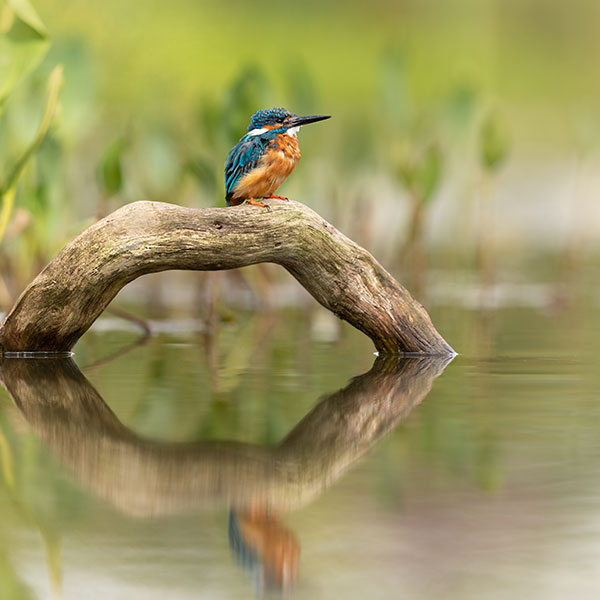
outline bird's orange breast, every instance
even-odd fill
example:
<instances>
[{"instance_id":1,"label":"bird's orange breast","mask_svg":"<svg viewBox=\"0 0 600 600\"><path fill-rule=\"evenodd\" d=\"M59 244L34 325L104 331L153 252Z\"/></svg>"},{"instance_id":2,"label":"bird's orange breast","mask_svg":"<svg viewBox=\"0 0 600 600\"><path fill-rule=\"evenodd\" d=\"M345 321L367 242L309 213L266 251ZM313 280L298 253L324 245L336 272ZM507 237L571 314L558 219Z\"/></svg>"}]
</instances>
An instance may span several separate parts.
<instances>
[{"instance_id":1,"label":"bird's orange breast","mask_svg":"<svg viewBox=\"0 0 600 600\"><path fill-rule=\"evenodd\" d=\"M265 198L275 193L276 191L295 168L301 156L297 138L286 134L279 134L273 141L257 167L242 177L236 186L233 197L242 199L251 198Z\"/></svg>"}]
</instances>

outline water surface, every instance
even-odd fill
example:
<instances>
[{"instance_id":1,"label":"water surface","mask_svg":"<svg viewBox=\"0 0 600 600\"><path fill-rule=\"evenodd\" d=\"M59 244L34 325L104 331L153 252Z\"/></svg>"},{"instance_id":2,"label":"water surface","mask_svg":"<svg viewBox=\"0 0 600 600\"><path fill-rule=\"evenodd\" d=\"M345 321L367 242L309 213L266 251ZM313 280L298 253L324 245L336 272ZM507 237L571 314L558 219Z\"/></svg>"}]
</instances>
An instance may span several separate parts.
<instances>
[{"instance_id":1,"label":"water surface","mask_svg":"<svg viewBox=\"0 0 600 600\"><path fill-rule=\"evenodd\" d=\"M452 361L375 358L369 340L347 327L335 341L321 342L320 325L304 314L287 313L272 317L246 315L222 327L217 338L182 332L164 333L110 361L111 355L135 339L134 332L90 331L76 348L75 361L3 361L2 374L7 391L1 389L0 592L1 598L244 598L272 593L304 598L544 598L595 598L599 596L600 512L600 411L598 407L597 308L554 311L512 307L488 313L439 307L433 319L461 354Z\"/></svg>"}]
</instances>

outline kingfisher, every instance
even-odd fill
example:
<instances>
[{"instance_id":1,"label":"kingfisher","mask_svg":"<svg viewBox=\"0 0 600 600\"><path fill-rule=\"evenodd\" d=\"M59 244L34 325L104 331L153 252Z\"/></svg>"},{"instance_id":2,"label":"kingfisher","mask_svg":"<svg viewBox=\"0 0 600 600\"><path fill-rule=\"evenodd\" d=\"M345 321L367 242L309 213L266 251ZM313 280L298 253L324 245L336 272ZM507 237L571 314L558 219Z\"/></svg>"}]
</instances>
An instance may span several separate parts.
<instances>
[{"instance_id":1,"label":"kingfisher","mask_svg":"<svg viewBox=\"0 0 600 600\"><path fill-rule=\"evenodd\" d=\"M226 159L225 172L226 206L238 205L246 201L250 204L266 208L265 203L259 202L255 198L268 199L273 198L287 200L287 198L273 194L296 167L301 155L297 138L297 134L301 126L330 118L330 115L307 116L298 116L282 108L261 109L253 114L246 133L231 150Z\"/></svg>"}]
</instances>

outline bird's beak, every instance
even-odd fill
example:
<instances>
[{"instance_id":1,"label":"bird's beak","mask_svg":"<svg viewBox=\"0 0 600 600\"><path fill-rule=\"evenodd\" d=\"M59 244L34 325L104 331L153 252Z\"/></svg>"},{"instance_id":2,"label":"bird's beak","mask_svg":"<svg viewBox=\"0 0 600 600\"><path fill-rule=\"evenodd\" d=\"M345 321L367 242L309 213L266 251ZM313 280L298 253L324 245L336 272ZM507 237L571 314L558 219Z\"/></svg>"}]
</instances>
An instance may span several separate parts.
<instances>
[{"instance_id":1,"label":"bird's beak","mask_svg":"<svg viewBox=\"0 0 600 600\"><path fill-rule=\"evenodd\" d=\"M317 116L298 116L290 118L286 123L287 128L297 127L327 119L331 117L330 115L319 115Z\"/></svg>"}]
</instances>

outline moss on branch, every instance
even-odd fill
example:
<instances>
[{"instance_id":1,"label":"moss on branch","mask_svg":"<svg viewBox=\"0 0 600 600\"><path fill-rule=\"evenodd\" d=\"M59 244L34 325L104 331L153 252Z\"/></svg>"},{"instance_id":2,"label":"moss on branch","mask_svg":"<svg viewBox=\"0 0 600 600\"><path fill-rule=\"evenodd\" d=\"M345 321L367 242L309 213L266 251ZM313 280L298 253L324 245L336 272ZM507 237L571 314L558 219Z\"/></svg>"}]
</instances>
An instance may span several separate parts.
<instances>
[{"instance_id":1,"label":"moss on branch","mask_svg":"<svg viewBox=\"0 0 600 600\"><path fill-rule=\"evenodd\" d=\"M231 269L263 262L272 262L283 266L303 285L318 302L369 336L379 351L430 354L452 354L453 350L437 332L424 308L372 256L303 204L290 201L270 201L270 211L245 205L235 207L194 209L159 202L138 202L126 205L88 228L66 246L28 286L0 326L0 349L4 352L42 351L57 352L69 350L100 315L122 287L143 274L167 270L214 270Z\"/></svg>"}]
</instances>

